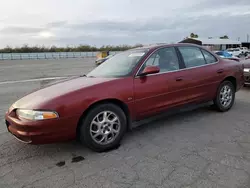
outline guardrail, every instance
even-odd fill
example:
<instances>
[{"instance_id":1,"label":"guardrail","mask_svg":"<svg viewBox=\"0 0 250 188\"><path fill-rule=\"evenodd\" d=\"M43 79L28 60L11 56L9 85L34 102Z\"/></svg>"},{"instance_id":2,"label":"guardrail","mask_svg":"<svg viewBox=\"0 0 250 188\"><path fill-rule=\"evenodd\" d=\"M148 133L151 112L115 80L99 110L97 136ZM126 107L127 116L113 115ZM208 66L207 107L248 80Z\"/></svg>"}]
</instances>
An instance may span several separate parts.
<instances>
[{"instance_id":1,"label":"guardrail","mask_svg":"<svg viewBox=\"0 0 250 188\"><path fill-rule=\"evenodd\" d=\"M96 57L97 53L100 53L98 52L48 52L46 53L0 53L0 60L18 60L37 59L49 59L74 58L81 58L92 57ZM119 52L117 52L113 51L109 53L111 54L115 54Z\"/></svg>"}]
</instances>

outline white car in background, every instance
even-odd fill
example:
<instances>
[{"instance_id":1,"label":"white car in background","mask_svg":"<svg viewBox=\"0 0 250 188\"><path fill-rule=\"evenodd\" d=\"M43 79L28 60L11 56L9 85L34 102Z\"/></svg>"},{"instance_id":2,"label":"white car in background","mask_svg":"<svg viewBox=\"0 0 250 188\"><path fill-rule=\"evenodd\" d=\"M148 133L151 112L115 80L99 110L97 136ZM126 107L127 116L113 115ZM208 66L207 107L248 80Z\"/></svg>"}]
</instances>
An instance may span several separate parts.
<instances>
[{"instance_id":1,"label":"white car in background","mask_svg":"<svg viewBox=\"0 0 250 188\"><path fill-rule=\"evenodd\" d=\"M245 56L249 56L248 55L250 52L248 48L246 47L240 47L240 49L242 52L242 54L243 52Z\"/></svg>"},{"instance_id":2,"label":"white car in background","mask_svg":"<svg viewBox=\"0 0 250 188\"><path fill-rule=\"evenodd\" d=\"M239 48L230 48L226 50L230 53L230 54L234 56L239 57L245 56L244 52Z\"/></svg>"}]
</instances>

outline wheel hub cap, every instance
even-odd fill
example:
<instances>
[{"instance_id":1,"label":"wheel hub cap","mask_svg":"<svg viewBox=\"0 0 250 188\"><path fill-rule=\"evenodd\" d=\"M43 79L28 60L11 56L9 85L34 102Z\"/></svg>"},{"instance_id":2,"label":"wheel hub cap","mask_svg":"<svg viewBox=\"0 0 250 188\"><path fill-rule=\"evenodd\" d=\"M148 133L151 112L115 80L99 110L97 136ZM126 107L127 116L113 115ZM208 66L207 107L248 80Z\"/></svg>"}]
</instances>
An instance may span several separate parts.
<instances>
[{"instance_id":1,"label":"wheel hub cap","mask_svg":"<svg viewBox=\"0 0 250 188\"><path fill-rule=\"evenodd\" d=\"M93 119L90 126L90 134L92 138L96 143L104 145L108 144L114 141L115 139L118 135L120 131L120 121L117 115L114 113L110 111L103 111L96 115Z\"/></svg>"},{"instance_id":2,"label":"wheel hub cap","mask_svg":"<svg viewBox=\"0 0 250 188\"><path fill-rule=\"evenodd\" d=\"M226 85L222 87L220 93L220 102L223 107L227 107L230 106L230 105L232 101L233 94L232 93L232 89L227 85Z\"/></svg>"}]
</instances>

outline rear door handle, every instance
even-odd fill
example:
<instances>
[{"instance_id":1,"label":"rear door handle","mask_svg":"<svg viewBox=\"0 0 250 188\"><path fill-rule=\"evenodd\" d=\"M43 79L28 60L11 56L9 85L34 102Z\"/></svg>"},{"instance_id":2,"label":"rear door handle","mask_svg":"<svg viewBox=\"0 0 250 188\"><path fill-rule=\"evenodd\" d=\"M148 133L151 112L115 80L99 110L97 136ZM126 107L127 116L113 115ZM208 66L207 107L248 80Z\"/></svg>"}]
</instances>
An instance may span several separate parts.
<instances>
[{"instance_id":1,"label":"rear door handle","mask_svg":"<svg viewBox=\"0 0 250 188\"><path fill-rule=\"evenodd\" d=\"M178 77L177 79L176 77L176 81L182 81L184 79L182 77Z\"/></svg>"},{"instance_id":2,"label":"rear door handle","mask_svg":"<svg viewBox=\"0 0 250 188\"><path fill-rule=\"evenodd\" d=\"M218 75L219 74L224 72L224 70L222 69L218 69L220 70L217 70Z\"/></svg>"}]
</instances>

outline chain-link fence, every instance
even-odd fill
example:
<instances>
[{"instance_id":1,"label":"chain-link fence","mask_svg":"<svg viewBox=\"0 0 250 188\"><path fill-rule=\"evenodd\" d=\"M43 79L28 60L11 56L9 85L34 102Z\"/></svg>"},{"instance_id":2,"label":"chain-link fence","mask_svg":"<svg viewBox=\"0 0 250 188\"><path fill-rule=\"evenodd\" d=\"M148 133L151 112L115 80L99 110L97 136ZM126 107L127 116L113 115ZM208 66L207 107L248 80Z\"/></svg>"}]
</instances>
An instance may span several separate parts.
<instances>
[{"instance_id":1,"label":"chain-link fence","mask_svg":"<svg viewBox=\"0 0 250 188\"><path fill-rule=\"evenodd\" d=\"M98 52L49 52L47 53L0 53L0 60L18 60L37 59L53 59L70 58L83 58L92 57L96 57L97 53L100 53ZM109 53L111 54L115 54L118 52L113 51Z\"/></svg>"}]
</instances>

